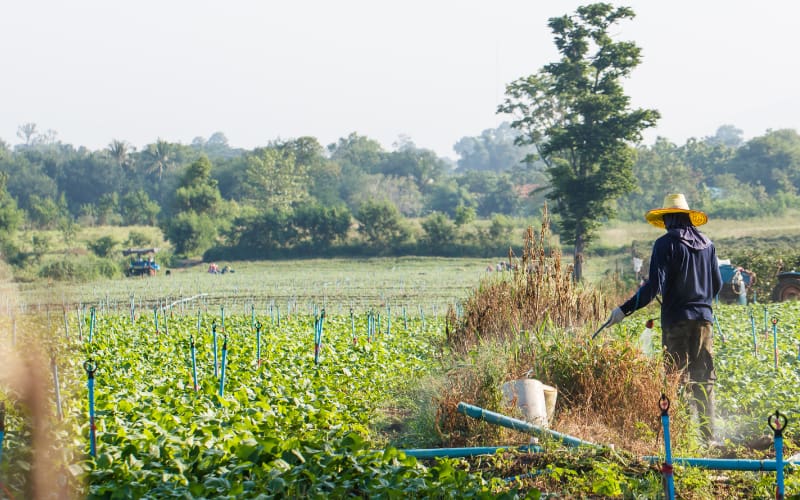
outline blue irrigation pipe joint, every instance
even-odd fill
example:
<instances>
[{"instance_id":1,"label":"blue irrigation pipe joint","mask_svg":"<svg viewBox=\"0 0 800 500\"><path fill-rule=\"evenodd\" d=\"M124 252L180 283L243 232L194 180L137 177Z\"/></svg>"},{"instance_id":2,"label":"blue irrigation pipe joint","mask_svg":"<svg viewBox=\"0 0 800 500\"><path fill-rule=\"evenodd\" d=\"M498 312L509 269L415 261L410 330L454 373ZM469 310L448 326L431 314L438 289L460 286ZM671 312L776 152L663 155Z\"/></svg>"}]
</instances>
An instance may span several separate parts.
<instances>
[{"instance_id":1,"label":"blue irrigation pipe joint","mask_svg":"<svg viewBox=\"0 0 800 500\"><path fill-rule=\"evenodd\" d=\"M783 433L788 423L788 418L777 410L776 412L768 417L768 424L774 433L774 444L776 457L775 461L776 467L776 499L783 500L785 491L783 471L784 467L783 456Z\"/></svg>"}]
</instances>

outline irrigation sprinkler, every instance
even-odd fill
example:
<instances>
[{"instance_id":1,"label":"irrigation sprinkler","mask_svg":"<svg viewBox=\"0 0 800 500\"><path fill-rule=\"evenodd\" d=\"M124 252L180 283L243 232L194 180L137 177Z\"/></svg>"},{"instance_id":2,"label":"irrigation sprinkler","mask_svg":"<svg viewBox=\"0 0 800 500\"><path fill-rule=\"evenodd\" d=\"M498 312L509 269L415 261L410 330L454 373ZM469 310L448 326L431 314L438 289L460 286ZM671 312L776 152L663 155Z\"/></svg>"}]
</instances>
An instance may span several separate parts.
<instances>
[{"instance_id":1,"label":"irrigation sprinkler","mask_svg":"<svg viewBox=\"0 0 800 500\"><path fill-rule=\"evenodd\" d=\"M63 419L62 403L60 389L58 370L58 367L54 355L51 359L51 367L53 376L55 401L56 403L57 416L59 420Z\"/></svg>"},{"instance_id":2,"label":"irrigation sprinkler","mask_svg":"<svg viewBox=\"0 0 800 500\"><path fill-rule=\"evenodd\" d=\"M494 425L499 425L511 429L533 435L545 435L560 441L564 444L571 447L584 446L598 447L596 444L582 440L578 438L540 427L527 422L494 412L472 405L460 401L457 408L458 412L479 420L483 420Z\"/></svg>"},{"instance_id":3,"label":"irrigation sprinkler","mask_svg":"<svg viewBox=\"0 0 800 500\"><path fill-rule=\"evenodd\" d=\"M87 383L89 403L90 431L90 453L92 457L96 457L96 436L95 413L95 400L94 396L95 374L97 367L95 363L90 359L85 362L83 366L87 374Z\"/></svg>"},{"instance_id":4,"label":"irrigation sprinkler","mask_svg":"<svg viewBox=\"0 0 800 500\"><path fill-rule=\"evenodd\" d=\"M774 444L776 456L775 462L776 470L776 500L783 500L784 496L784 478L783 474L784 470L783 455L783 431L786 427L788 421L787 417L776 410L775 414L768 416L768 425L774 432Z\"/></svg>"},{"instance_id":5,"label":"irrigation sprinkler","mask_svg":"<svg viewBox=\"0 0 800 500\"><path fill-rule=\"evenodd\" d=\"M665 492L669 500L674 500L675 496L673 470L671 444L669 424L669 418L668 411L670 407L670 400L663 392L658 403L661 414L661 421L664 435L665 455L664 463L661 466L661 472L664 480Z\"/></svg>"},{"instance_id":6,"label":"irrigation sprinkler","mask_svg":"<svg viewBox=\"0 0 800 500\"><path fill-rule=\"evenodd\" d=\"M193 385L194 391L198 393L198 386L196 364L196 351L195 342L193 336L190 336L190 347L192 367Z\"/></svg>"},{"instance_id":7,"label":"irrigation sprinkler","mask_svg":"<svg viewBox=\"0 0 800 500\"><path fill-rule=\"evenodd\" d=\"M158 314L158 307L154 305L153 309L154 321L155 332L157 336L159 333L159 328L158 319L159 321Z\"/></svg>"},{"instance_id":8,"label":"irrigation sprinkler","mask_svg":"<svg viewBox=\"0 0 800 500\"><path fill-rule=\"evenodd\" d=\"M758 354L757 339L755 321L754 315L752 309L750 309L749 313L751 324L752 334L753 346L754 354L756 355Z\"/></svg>"},{"instance_id":9,"label":"irrigation sprinkler","mask_svg":"<svg viewBox=\"0 0 800 500\"><path fill-rule=\"evenodd\" d=\"M773 317L772 320L773 339L774 355L774 367L776 371L778 369L778 365L779 355L777 341L777 325L778 321L777 317Z\"/></svg>"},{"instance_id":10,"label":"irrigation sprinkler","mask_svg":"<svg viewBox=\"0 0 800 500\"><path fill-rule=\"evenodd\" d=\"M224 394L225 377L226 367L226 362L228 350L227 343L227 334L224 338L222 350L222 354L221 375L220 379L219 394L221 398Z\"/></svg>"},{"instance_id":11,"label":"irrigation sprinkler","mask_svg":"<svg viewBox=\"0 0 800 500\"><path fill-rule=\"evenodd\" d=\"M213 353L214 373L214 377L217 378L219 374L218 373L218 343L217 341L216 322L212 322L212 337Z\"/></svg>"}]
</instances>

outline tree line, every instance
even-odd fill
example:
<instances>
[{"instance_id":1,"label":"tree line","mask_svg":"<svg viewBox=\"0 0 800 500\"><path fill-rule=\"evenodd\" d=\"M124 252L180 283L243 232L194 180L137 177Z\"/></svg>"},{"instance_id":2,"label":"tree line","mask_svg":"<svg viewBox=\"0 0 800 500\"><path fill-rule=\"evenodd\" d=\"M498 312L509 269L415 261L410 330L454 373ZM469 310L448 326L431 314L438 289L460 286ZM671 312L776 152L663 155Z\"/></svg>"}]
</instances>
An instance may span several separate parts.
<instances>
[{"instance_id":1,"label":"tree line","mask_svg":"<svg viewBox=\"0 0 800 500\"><path fill-rule=\"evenodd\" d=\"M179 255L198 255L208 251L219 257L255 258L288 255L361 255L403 253L483 255L500 252L515 240L512 217L535 217L552 186L544 164L530 149L513 144L519 134L507 124L461 140L454 147L461 157L455 164L406 140L388 152L375 140L353 133L324 148L313 136L275 142L250 150L232 148L222 132L186 145L159 140L138 150L125 141L114 140L104 149L94 151L59 142L53 132L38 134L34 125L20 126L21 143L12 146L0 141L0 166L5 188L0 204L0 225L8 236L16 227L73 231L81 225L159 225ZM724 124L712 136L690 139L681 146L659 137L654 144L637 146L632 169L636 182L632 192L613 200L612 205L621 219L638 220L669 191L685 192L693 205L715 217L738 218L775 214L800 206L800 137L795 130L774 130L746 142L737 128Z\"/></svg>"}]
</instances>

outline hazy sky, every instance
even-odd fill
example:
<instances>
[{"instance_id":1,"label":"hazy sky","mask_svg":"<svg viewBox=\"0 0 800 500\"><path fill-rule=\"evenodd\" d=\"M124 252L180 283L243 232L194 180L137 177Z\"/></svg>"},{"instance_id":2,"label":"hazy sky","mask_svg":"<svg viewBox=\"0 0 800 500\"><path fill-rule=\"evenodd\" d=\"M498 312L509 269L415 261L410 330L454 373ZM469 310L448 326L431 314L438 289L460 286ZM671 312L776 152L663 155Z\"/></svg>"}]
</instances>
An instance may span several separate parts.
<instances>
[{"instance_id":1,"label":"hazy sky","mask_svg":"<svg viewBox=\"0 0 800 500\"><path fill-rule=\"evenodd\" d=\"M509 118L495 113L508 82L534 72L557 57L546 19L571 12L586 2L543 0L442 1L320 0L245 1L159 0L4 0L0 6L0 139L17 145L16 130L21 123L35 122L41 131L55 130L62 141L99 150L113 139L125 139L139 148L159 137L184 144L222 130L233 147L253 148L274 139L311 135L326 145L354 131L380 141L388 150L401 134L443 156L456 157L451 146L462 136L475 135ZM658 134L680 144L689 137L711 136L722 123L736 125L749 138L777 128L800 128L798 29L800 1L638 0L613 4L631 6L638 16L615 29L619 39L633 40L643 49L643 61L624 85L635 106L656 108L663 114L657 128L646 135L649 144Z\"/></svg>"}]
</instances>

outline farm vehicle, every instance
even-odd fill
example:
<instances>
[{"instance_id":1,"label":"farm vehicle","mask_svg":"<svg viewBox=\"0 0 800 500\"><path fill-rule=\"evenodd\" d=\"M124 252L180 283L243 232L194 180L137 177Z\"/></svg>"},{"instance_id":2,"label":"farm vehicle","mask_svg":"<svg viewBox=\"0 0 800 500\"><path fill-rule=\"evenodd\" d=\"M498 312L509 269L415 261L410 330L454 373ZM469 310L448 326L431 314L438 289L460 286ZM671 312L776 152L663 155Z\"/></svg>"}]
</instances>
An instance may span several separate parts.
<instances>
[{"instance_id":1,"label":"farm vehicle","mask_svg":"<svg viewBox=\"0 0 800 500\"><path fill-rule=\"evenodd\" d=\"M722 302L747 304L747 296L756 281L756 274L749 270L731 264L729 260L719 260L719 266L723 284L719 297ZM800 300L800 272L792 271L781 271L780 267L775 277L777 281L771 293L771 299L775 302L781 302L791 300Z\"/></svg>"},{"instance_id":2,"label":"farm vehicle","mask_svg":"<svg viewBox=\"0 0 800 500\"><path fill-rule=\"evenodd\" d=\"M122 251L124 256L135 256L135 258L131 258L128 268L125 273L127 277L138 276L155 276L160 267L155 261L153 256L158 250L158 248L129 249ZM144 258L145 254L149 257Z\"/></svg>"}]
</instances>

